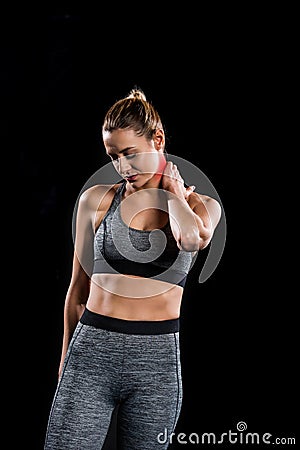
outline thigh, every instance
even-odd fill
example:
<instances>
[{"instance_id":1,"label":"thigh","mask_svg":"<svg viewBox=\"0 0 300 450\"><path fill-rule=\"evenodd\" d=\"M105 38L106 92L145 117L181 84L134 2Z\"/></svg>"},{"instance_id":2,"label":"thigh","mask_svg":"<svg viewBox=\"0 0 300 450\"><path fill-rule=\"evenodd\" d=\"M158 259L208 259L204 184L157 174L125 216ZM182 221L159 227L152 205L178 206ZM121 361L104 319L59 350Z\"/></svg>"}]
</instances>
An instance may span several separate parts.
<instances>
[{"instance_id":1,"label":"thigh","mask_svg":"<svg viewBox=\"0 0 300 450\"><path fill-rule=\"evenodd\" d=\"M118 437L119 447L123 450L162 450L168 448L170 441L170 435L174 432L176 424L178 420L182 403L182 382L181 378L180 367L178 367L169 372L153 373L132 373L130 381L131 389L131 393L120 404L118 416Z\"/></svg>"},{"instance_id":2,"label":"thigh","mask_svg":"<svg viewBox=\"0 0 300 450\"><path fill-rule=\"evenodd\" d=\"M104 358L97 351L97 345L91 345L90 331L80 323L75 331L67 353L61 377L56 390L50 413L46 435L45 450L99 450L103 445L109 426L112 412L116 402L114 394L114 386L113 377L110 373L110 368L106 363ZM101 345L97 335L97 343Z\"/></svg>"}]
</instances>

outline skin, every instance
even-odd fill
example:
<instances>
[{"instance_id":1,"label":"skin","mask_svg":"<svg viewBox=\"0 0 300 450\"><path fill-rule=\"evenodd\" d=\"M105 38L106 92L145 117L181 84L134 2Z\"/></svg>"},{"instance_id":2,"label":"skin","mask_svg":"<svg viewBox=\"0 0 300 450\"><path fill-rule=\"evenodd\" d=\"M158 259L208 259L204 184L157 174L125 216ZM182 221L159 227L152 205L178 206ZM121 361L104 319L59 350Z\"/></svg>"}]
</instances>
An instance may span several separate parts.
<instances>
[{"instance_id":1,"label":"skin","mask_svg":"<svg viewBox=\"0 0 300 450\"><path fill-rule=\"evenodd\" d=\"M219 203L213 198L193 192L195 187L186 188L177 167L171 162L167 162L164 156L165 137L163 130L157 130L152 140L148 140L143 136L137 136L132 129L120 129L109 133L104 131L103 140L107 154L111 157L116 169L127 182L121 206L121 216L124 222L133 228L141 230L151 230L164 227L169 218L172 231L179 248L191 252L196 252L206 247L212 239L214 230L220 220L221 210ZM75 246L71 279L65 300L64 315L64 331L59 376L71 337L85 307L94 312L104 315L129 320L163 320L179 318L183 290L180 286L147 278L118 274L95 274L91 277L92 262L91 258L94 235L109 207L119 184L115 185L96 185L86 190L80 198L77 215Z\"/></svg>"}]
</instances>

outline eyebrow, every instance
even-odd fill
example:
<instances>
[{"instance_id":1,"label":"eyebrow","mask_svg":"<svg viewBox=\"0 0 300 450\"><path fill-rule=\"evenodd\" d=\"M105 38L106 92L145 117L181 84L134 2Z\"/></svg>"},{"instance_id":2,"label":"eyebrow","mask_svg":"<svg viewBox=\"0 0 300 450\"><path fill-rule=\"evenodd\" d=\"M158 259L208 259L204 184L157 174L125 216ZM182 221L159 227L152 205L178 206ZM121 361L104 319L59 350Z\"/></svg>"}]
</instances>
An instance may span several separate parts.
<instances>
[{"instance_id":1,"label":"eyebrow","mask_svg":"<svg viewBox=\"0 0 300 450\"><path fill-rule=\"evenodd\" d=\"M131 147L127 147L119 151L119 153L123 153L136 147L132 146ZM110 152L107 153L110 154Z\"/></svg>"}]
</instances>

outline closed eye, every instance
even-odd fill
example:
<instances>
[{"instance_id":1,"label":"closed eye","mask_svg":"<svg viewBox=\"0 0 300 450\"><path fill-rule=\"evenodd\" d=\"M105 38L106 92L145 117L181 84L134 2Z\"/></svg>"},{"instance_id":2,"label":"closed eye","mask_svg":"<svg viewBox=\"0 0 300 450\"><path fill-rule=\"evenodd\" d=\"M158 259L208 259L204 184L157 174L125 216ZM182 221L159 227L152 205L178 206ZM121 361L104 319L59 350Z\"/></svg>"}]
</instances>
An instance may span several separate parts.
<instances>
[{"instance_id":1,"label":"closed eye","mask_svg":"<svg viewBox=\"0 0 300 450\"><path fill-rule=\"evenodd\" d=\"M134 158L137 155L134 153L132 154L130 154L124 155L125 158L129 160ZM114 161L118 160L118 156L115 154L108 154L109 157Z\"/></svg>"},{"instance_id":2,"label":"closed eye","mask_svg":"<svg viewBox=\"0 0 300 450\"><path fill-rule=\"evenodd\" d=\"M131 154L123 155L127 158L125 159L132 159L136 156L134 152L133 154Z\"/></svg>"},{"instance_id":3,"label":"closed eye","mask_svg":"<svg viewBox=\"0 0 300 450\"><path fill-rule=\"evenodd\" d=\"M118 160L120 156L117 155L119 154L113 153L107 153L107 154L111 159L112 161L116 161ZM136 155L136 153L126 154L124 151L124 157L128 160L133 159Z\"/></svg>"}]
</instances>

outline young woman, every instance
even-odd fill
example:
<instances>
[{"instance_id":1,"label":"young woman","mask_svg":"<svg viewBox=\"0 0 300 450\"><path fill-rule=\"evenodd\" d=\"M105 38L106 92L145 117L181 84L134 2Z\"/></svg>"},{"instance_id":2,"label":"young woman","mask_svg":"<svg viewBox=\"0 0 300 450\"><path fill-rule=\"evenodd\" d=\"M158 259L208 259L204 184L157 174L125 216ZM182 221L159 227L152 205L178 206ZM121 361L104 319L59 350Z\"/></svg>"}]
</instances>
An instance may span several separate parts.
<instances>
[{"instance_id":1,"label":"young woman","mask_svg":"<svg viewBox=\"0 0 300 450\"><path fill-rule=\"evenodd\" d=\"M194 192L193 187L186 187L177 166L165 157L165 132L158 113L140 89L133 89L128 96L116 102L108 111L104 119L102 131L104 146L123 182L115 184L91 186L82 193L78 203L72 276L65 301L64 316L64 332L58 384L49 417L44 450L100 450L103 446L114 409L118 404L118 436L119 448L125 450L151 450L168 448L168 441L163 445L158 439L159 434L167 430L168 437L174 430L181 410L182 398L179 334L180 308L186 278L197 252L209 245L221 215L220 204L213 198Z\"/></svg>"}]
</instances>

